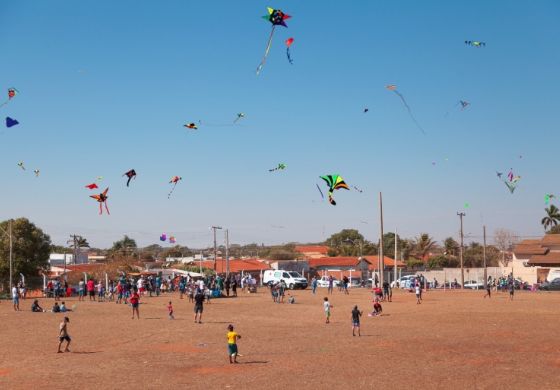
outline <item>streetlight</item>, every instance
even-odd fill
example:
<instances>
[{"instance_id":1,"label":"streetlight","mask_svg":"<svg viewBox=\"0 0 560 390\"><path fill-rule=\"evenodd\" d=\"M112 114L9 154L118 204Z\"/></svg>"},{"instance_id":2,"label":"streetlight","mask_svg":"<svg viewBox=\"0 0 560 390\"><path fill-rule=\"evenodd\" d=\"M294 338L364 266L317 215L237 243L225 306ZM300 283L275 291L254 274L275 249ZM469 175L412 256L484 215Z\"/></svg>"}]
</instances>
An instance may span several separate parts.
<instances>
[{"instance_id":1,"label":"streetlight","mask_svg":"<svg viewBox=\"0 0 560 390\"><path fill-rule=\"evenodd\" d=\"M1 228L0 229L5 235L9 236L9 268L10 268L9 272L10 272L9 278L10 290L13 286L13 282L12 278L13 272L13 246L12 225L12 220L11 218L8 222L8 232Z\"/></svg>"}]
</instances>

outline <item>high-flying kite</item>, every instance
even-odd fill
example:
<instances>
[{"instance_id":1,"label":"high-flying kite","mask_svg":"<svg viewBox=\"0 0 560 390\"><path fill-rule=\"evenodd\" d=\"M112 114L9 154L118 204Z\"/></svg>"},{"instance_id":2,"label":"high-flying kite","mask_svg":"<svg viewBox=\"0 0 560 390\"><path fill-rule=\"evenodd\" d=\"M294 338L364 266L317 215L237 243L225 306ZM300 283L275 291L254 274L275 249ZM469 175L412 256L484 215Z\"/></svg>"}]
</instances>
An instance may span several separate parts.
<instances>
[{"instance_id":1,"label":"high-flying kite","mask_svg":"<svg viewBox=\"0 0 560 390\"><path fill-rule=\"evenodd\" d=\"M19 124L19 122L17 120L10 117L6 117L5 124L6 122L6 127L9 128Z\"/></svg>"},{"instance_id":2,"label":"high-flying kite","mask_svg":"<svg viewBox=\"0 0 560 390\"><path fill-rule=\"evenodd\" d=\"M485 42L475 41L466 40L465 43L466 45L480 48L481 47L485 47L486 43Z\"/></svg>"},{"instance_id":3,"label":"high-flying kite","mask_svg":"<svg viewBox=\"0 0 560 390\"><path fill-rule=\"evenodd\" d=\"M293 65L293 61L291 57L290 48L291 46L294 42L294 38L290 37L285 42L287 49L287 51L286 52L289 63Z\"/></svg>"},{"instance_id":4,"label":"high-flying kite","mask_svg":"<svg viewBox=\"0 0 560 390\"><path fill-rule=\"evenodd\" d=\"M461 110L465 110L470 104L469 102L462 100L460 100L458 104L462 105L461 106Z\"/></svg>"},{"instance_id":5,"label":"high-flying kite","mask_svg":"<svg viewBox=\"0 0 560 390\"><path fill-rule=\"evenodd\" d=\"M552 199L556 198L557 197L553 194L545 194L545 204L548 205Z\"/></svg>"},{"instance_id":6,"label":"high-flying kite","mask_svg":"<svg viewBox=\"0 0 560 390\"><path fill-rule=\"evenodd\" d=\"M245 114L241 112L239 113L238 113L236 118L233 122L234 124L238 122L241 119L245 117Z\"/></svg>"},{"instance_id":7,"label":"high-flying kite","mask_svg":"<svg viewBox=\"0 0 560 390\"><path fill-rule=\"evenodd\" d=\"M16 96L18 92L17 89L13 88L8 88L8 99L2 103L0 104L0 108L1 107L9 103L11 99L15 97Z\"/></svg>"},{"instance_id":8,"label":"high-flying kite","mask_svg":"<svg viewBox=\"0 0 560 390\"><path fill-rule=\"evenodd\" d=\"M103 210L102 206L105 205L105 209L110 216L110 213L107 205L107 201L108 197L107 195L109 188L106 188L103 192L97 195L90 195L90 197L96 200L99 204L99 214L102 215L103 211Z\"/></svg>"},{"instance_id":9,"label":"high-flying kite","mask_svg":"<svg viewBox=\"0 0 560 390\"><path fill-rule=\"evenodd\" d=\"M160 241L165 242L167 240L167 236L164 232L160 237Z\"/></svg>"},{"instance_id":10,"label":"high-flying kite","mask_svg":"<svg viewBox=\"0 0 560 390\"><path fill-rule=\"evenodd\" d=\"M85 186L85 188L87 188L91 190L99 188L98 187L96 183L92 183Z\"/></svg>"},{"instance_id":11,"label":"high-flying kite","mask_svg":"<svg viewBox=\"0 0 560 390\"><path fill-rule=\"evenodd\" d=\"M350 189L341 176L336 174L332 175L319 176L326 182L329 187L328 196L329 203L332 205L336 205L333 195L334 190L337 190L342 188L348 190Z\"/></svg>"},{"instance_id":12,"label":"high-flying kite","mask_svg":"<svg viewBox=\"0 0 560 390\"><path fill-rule=\"evenodd\" d=\"M22 161L20 161L17 165L23 170L25 171L26 169L24 165L24 162Z\"/></svg>"},{"instance_id":13,"label":"high-flying kite","mask_svg":"<svg viewBox=\"0 0 560 390\"><path fill-rule=\"evenodd\" d=\"M176 238L174 236L170 236L169 239L169 243L174 244L176 243Z\"/></svg>"},{"instance_id":14,"label":"high-flying kite","mask_svg":"<svg viewBox=\"0 0 560 390\"><path fill-rule=\"evenodd\" d=\"M510 171L507 176L507 178L503 180L504 183L512 194L513 194L519 181L521 178L520 176L514 175L513 170L510 169ZM501 175L497 176L501 179Z\"/></svg>"},{"instance_id":15,"label":"high-flying kite","mask_svg":"<svg viewBox=\"0 0 560 390\"><path fill-rule=\"evenodd\" d=\"M39 177L40 173L40 170L38 169L36 169L33 171L36 177Z\"/></svg>"},{"instance_id":16,"label":"high-flying kite","mask_svg":"<svg viewBox=\"0 0 560 390\"><path fill-rule=\"evenodd\" d=\"M171 190L168 195L168 200L174 191L177 184L182 178L178 176L174 176L170 179L169 184L173 184L173 186Z\"/></svg>"},{"instance_id":17,"label":"high-flying kite","mask_svg":"<svg viewBox=\"0 0 560 390\"><path fill-rule=\"evenodd\" d=\"M262 60L257 68L256 73L258 76L266 61L269 52L271 47L273 35L275 30L276 26L280 25L286 27L287 27L285 20L290 18L291 16L288 15L279 10L267 7L268 13L269 14L262 17L272 23L272 27L264 54Z\"/></svg>"},{"instance_id":18,"label":"high-flying kite","mask_svg":"<svg viewBox=\"0 0 560 390\"><path fill-rule=\"evenodd\" d=\"M277 165L278 166L272 169L269 169L269 172L277 171L278 170L282 170L286 169L287 165L283 163L280 163Z\"/></svg>"},{"instance_id":19,"label":"high-flying kite","mask_svg":"<svg viewBox=\"0 0 560 390\"><path fill-rule=\"evenodd\" d=\"M369 110L369 108L364 108L363 113L367 113Z\"/></svg>"},{"instance_id":20,"label":"high-flying kite","mask_svg":"<svg viewBox=\"0 0 560 390\"><path fill-rule=\"evenodd\" d=\"M132 169L121 175L124 176L126 175L128 179L126 185L128 188L129 186L129 184L132 179L136 179L135 178L137 175L134 169Z\"/></svg>"},{"instance_id":21,"label":"high-flying kite","mask_svg":"<svg viewBox=\"0 0 560 390\"><path fill-rule=\"evenodd\" d=\"M404 97L397 89L397 85L387 85L386 88L387 90L392 91L400 98L403 104L407 110L409 114L409 115L418 128L422 131L423 134L425 134L424 130L417 121L413 114L411 109Z\"/></svg>"},{"instance_id":22,"label":"high-flying kite","mask_svg":"<svg viewBox=\"0 0 560 390\"><path fill-rule=\"evenodd\" d=\"M198 128L195 123L186 123L188 124L184 124L184 127L194 130L197 130Z\"/></svg>"}]
</instances>

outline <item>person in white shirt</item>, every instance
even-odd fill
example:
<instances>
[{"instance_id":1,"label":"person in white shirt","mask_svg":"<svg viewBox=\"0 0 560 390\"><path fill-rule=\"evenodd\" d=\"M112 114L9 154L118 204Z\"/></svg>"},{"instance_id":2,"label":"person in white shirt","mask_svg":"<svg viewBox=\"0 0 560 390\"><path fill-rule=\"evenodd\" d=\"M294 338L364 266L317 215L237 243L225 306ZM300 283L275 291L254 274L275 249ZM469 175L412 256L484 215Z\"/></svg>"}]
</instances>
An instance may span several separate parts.
<instances>
[{"instance_id":1,"label":"person in white shirt","mask_svg":"<svg viewBox=\"0 0 560 390\"><path fill-rule=\"evenodd\" d=\"M327 324L330 323L331 309L333 307L328 300L328 297L325 297L324 300L323 307L324 305L324 310L326 318L326 321L325 321Z\"/></svg>"},{"instance_id":2,"label":"person in white shirt","mask_svg":"<svg viewBox=\"0 0 560 390\"><path fill-rule=\"evenodd\" d=\"M417 304L420 304L421 302L421 288L419 284L418 283L415 287L415 292L417 299Z\"/></svg>"},{"instance_id":3,"label":"person in white shirt","mask_svg":"<svg viewBox=\"0 0 560 390\"><path fill-rule=\"evenodd\" d=\"M13 306L15 311L19 311L19 292L17 287L13 285L12 290L12 294Z\"/></svg>"}]
</instances>

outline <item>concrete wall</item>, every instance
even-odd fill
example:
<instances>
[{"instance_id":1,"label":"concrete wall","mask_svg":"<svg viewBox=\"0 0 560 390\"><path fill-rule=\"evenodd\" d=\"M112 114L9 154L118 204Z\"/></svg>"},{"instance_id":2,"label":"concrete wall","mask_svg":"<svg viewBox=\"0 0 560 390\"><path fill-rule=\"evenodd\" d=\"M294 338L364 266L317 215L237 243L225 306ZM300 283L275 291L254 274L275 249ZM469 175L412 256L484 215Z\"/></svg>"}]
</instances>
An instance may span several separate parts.
<instances>
[{"instance_id":1,"label":"concrete wall","mask_svg":"<svg viewBox=\"0 0 560 390\"><path fill-rule=\"evenodd\" d=\"M417 272L427 278L427 280L431 282L435 277L440 285L444 282L453 282L455 278L460 284L461 280L461 268L445 268L442 270L437 270ZM483 282L484 278L484 268L464 268L464 274L465 282L472 280L479 282ZM487 267L487 275L493 278L498 278L502 276L506 276L511 272L511 268L493 267ZM521 277L520 275L515 275L514 271L514 277ZM523 277L521 279L529 281ZM536 270L534 274L536 279Z\"/></svg>"}]
</instances>

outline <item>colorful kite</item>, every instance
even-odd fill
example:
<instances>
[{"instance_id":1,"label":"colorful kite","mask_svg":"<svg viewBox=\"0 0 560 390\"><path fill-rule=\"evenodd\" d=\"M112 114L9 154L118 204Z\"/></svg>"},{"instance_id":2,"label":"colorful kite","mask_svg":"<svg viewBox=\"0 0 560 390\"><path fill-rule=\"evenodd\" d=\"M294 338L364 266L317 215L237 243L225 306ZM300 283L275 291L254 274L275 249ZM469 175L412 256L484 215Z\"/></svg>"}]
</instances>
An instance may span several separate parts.
<instances>
[{"instance_id":1,"label":"colorful kite","mask_svg":"<svg viewBox=\"0 0 560 390\"><path fill-rule=\"evenodd\" d=\"M134 169L132 169L121 175L124 176L126 175L128 179L126 185L128 188L129 186L129 184L132 179L136 179L135 178L137 175Z\"/></svg>"},{"instance_id":2,"label":"colorful kite","mask_svg":"<svg viewBox=\"0 0 560 390\"><path fill-rule=\"evenodd\" d=\"M520 176L514 175L513 170L510 169L510 171L507 176L507 177L508 178L503 180L504 183L512 194L513 194L519 181L521 178ZM501 179L501 174L497 176Z\"/></svg>"},{"instance_id":3,"label":"colorful kite","mask_svg":"<svg viewBox=\"0 0 560 390\"><path fill-rule=\"evenodd\" d=\"M293 65L293 61L291 57L290 48L290 47L293 43L294 42L294 38L290 37L285 42L285 43L287 47L287 56L289 63Z\"/></svg>"},{"instance_id":4,"label":"colorful kite","mask_svg":"<svg viewBox=\"0 0 560 390\"><path fill-rule=\"evenodd\" d=\"M173 184L173 186L171 190L168 195L168 200L174 191L177 184L182 178L178 176L173 176L169 182L169 184Z\"/></svg>"},{"instance_id":5,"label":"colorful kite","mask_svg":"<svg viewBox=\"0 0 560 390\"><path fill-rule=\"evenodd\" d=\"M238 122L241 119L245 117L245 114L243 113L238 113L236 118L233 122L234 124Z\"/></svg>"},{"instance_id":6,"label":"colorful kite","mask_svg":"<svg viewBox=\"0 0 560 390\"><path fill-rule=\"evenodd\" d=\"M20 123L16 120L12 118L8 117L6 117L6 127L9 128L19 124Z\"/></svg>"},{"instance_id":7,"label":"colorful kite","mask_svg":"<svg viewBox=\"0 0 560 390\"><path fill-rule=\"evenodd\" d=\"M262 17L267 20L272 24L272 28L269 37L265 52L261 61L257 68L256 73L258 76L266 61L269 52L271 47L273 35L275 30L276 26L280 25L286 27L287 27L285 20L291 17L280 10L273 9L267 6L268 14Z\"/></svg>"},{"instance_id":8,"label":"colorful kite","mask_svg":"<svg viewBox=\"0 0 560 390\"><path fill-rule=\"evenodd\" d=\"M25 171L26 169L24 165L24 162L22 161L20 161L17 165L23 170Z\"/></svg>"},{"instance_id":9,"label":"colorful kite","mask_svg":"<svg viewBox=\"0 0 560 390\"><path fill-rule=\"evenodd\" d=\"M164 232L160 237L160 241L165 242L167 240L167 236Z\"/></svg>"},{"instance_id":10,"label":"colorful kite","mask_svg":"<svg viewBox=\"0 0 560 390\"><path fill-rule=\"evenodd\" d=\"M189 124L185 124L184 127L194 130L197 130L198 128L195 123L187 123Z\"/></svg>"},{"instance_id":11,"label":"colorful kite","mask_svg":"<svg viewBox=\"0 0 560 390\"><path fill-rule=\"evenodd\" d=\"M169 243L174 244L176 243L176 238L174 236L170 236L169 239Z\"/></svg>"},{"instance_id":12,"label":"colorful kite","mask_svg":"<svg viewBox=\"0 0 560 390\"><path fill-rule=\"evenodd\" d=\"M277 171L278 170L282 170L286 169L287 165L283 163L280 163L277 165L278 166L272 169L269 169L269 172Z\"/></svg>"},{"instance_id":13,"label":"colorful kite","mask_svg":"<svg viewBox=\"0 0 560 390\"><path fill-rule=\"evenodd\" d=\"M101 210L103 210L102 206L105 205L105 209L110 216L110 213L107 205L107 201L108 197L107 195L109 188L106 188L103 192L97 195L90 195L90 197L96 200L99 204L99 214L102 215L103 211Z\"/></svg>"},{"instance_id":14,"label":"colorful kite","mask_svg":"<svg viewBox=\"0 0 560 390\"><path fill-rule=\"evenodd\" d=\"M38 169L36 169L33 171L36 177L39 177L40 173L40 170Z\"/></svg>"},{"instance_id":15,"label":"colorful kite","mask_svg":"<svg viewBox=\"0 0 560 390\"><path fill-rule=\"evenodd\" d=\"M9 103L11 99L15 97L18 93L17 89L13 88L9 88L8 91L8 99L0 105L0 107L1 107Z\"/></svg>"},{"instance_id":16,"label":"colorful kite","mask_svg":"<svg viewBox=\"0 0 560 390\"><path fill-rule=\"evenodd\" d=\"M480 48L481 47L485 47L486 43L485 42L475 41L466 40L465 43L466 45Z\"/></svg>"},{"instance_id":17,"label":"colorful kite","mask_svg":"<svg viewBox=\"0 0 560 390\"><path fill-rule=\"evenodd\" d=\"M556 198L557 197L553 194L545 194L545 204L548 205L552 199Z\"/></svg>"},{"instance_id":18,"label":"colorful kite","mask_svg":"<svg viewBox=\"0 0 560 390\"><path fill-rule=\"evenodd\" d=\"M328 196L329 203L332 205L336 205L333 195L334 190L337 190L342 188L348 190L350 189L341 176L336 174L332 175L319 176L327 183L329 187Z\"/></svg>"},{"instance_id":19,"label":"colorful kite","mask_svg":"<svg viewBox=\"0 0 560 390\"><path fill-rule=\"evenodd\" d=\"M416 125L422 132L424 134L426 134L424 130L417 121L413 114L411 109L404 97L398 90L397 92L397 86L395 85L388 85L387 84L386 89L395 93L401 100L403 104L407 110L409 114L409 115Z\"/></svg>"},{"instance_id":20,"label":"colorful kite","mask_svg":"<svg viewBox=\"0 0 560 390\"><path fill-rule=\"evenodd\" d=\"M85 186L85 188L87 188L91 190L99 188L98 187L96 183L92 183Z\"/></svg>"}]
</instances>

